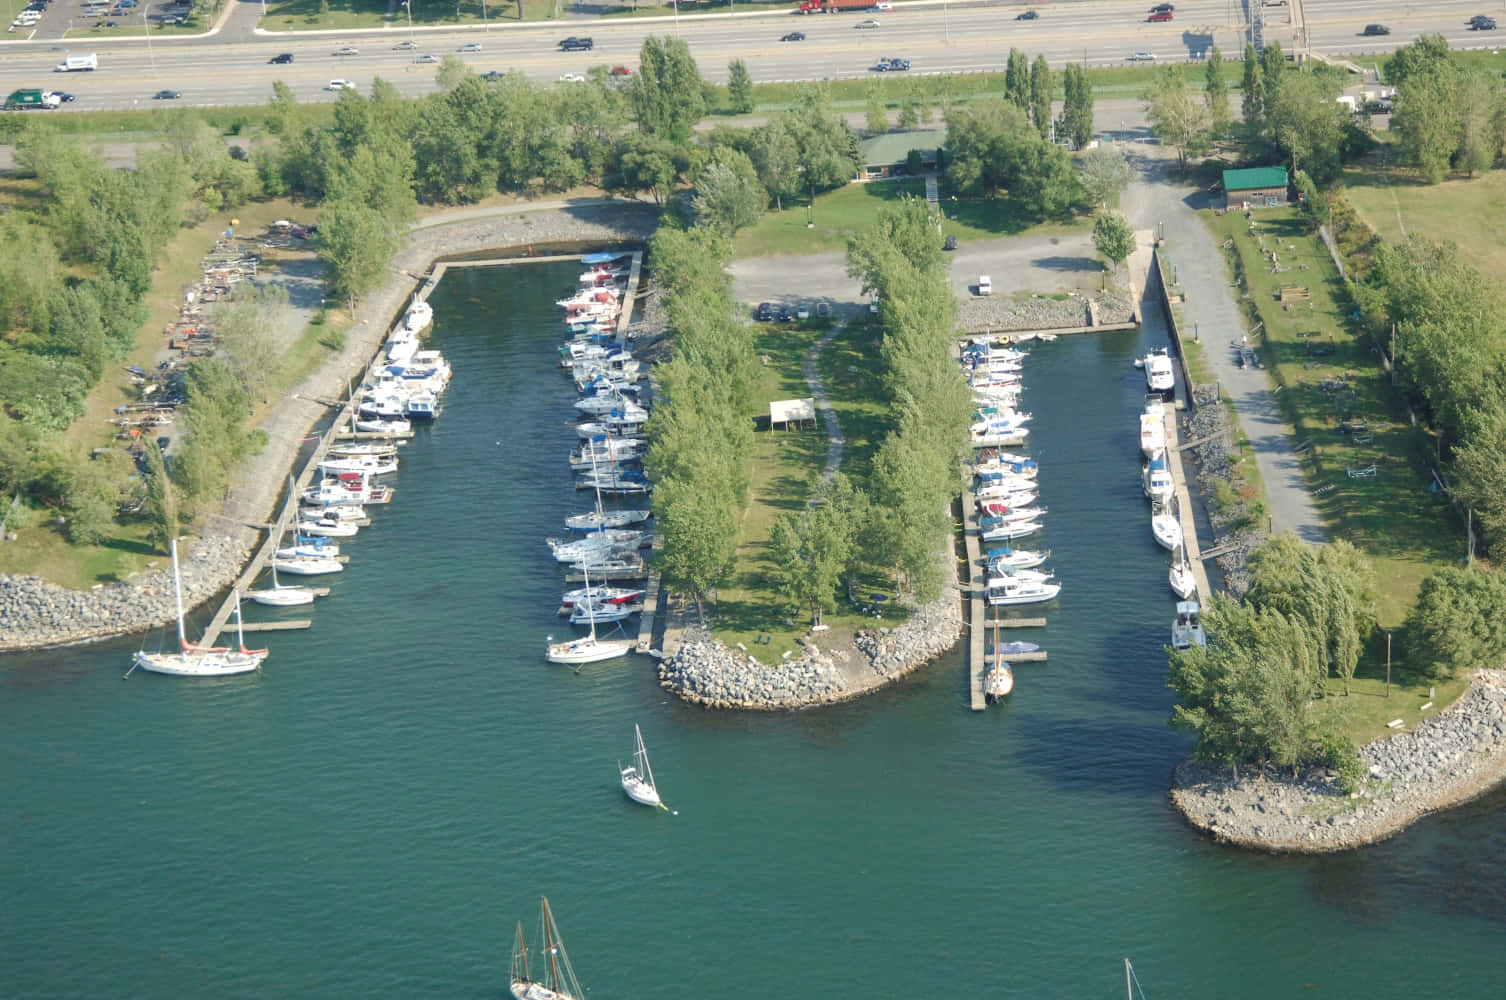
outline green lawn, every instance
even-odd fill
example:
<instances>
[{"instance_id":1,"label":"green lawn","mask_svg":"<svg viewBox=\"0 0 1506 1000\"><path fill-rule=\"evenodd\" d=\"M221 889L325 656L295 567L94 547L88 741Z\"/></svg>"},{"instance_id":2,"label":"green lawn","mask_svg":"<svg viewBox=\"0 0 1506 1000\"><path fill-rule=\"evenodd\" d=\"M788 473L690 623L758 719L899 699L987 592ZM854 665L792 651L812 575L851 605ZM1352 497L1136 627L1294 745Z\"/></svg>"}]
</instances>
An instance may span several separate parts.
<instances>
[{"instance_id":1,"label":"green lawn","mask_svg":"<svg viewBox=\"0 0 1506 1000\"><path fill-rule=\"evenodd\" d=\"M400 3L389 16L387 0L326 0L313 0L282 0L268 3L266 16L260 20L260 28L271 31L297 31L392 27L392 36L369 41L374 47L385 48L408 39L405 30L409 24L409 13ZM415 26L460 25L482 26L484 22L510 23L553 19L554 3L539 0L529 3L483 3L479 0L463 0L457 3L413 3L410 22ZM420 47L428 44L420 40Z\"/></svg>"},{"instance_id":2,"label":"green lawn","mask_svg":"<svg viewBox=\"0 0 1506 1000\"><path fill-rule=\"evenodd\" d=\"M1386 632L1377 629L1372 635L1359 664L1348 696L1344 697L1342 681L1328 678L1326 689L1329 697L1321 704L1337 714L1342 728L1359 746L1395 732L1388 724L1399 717L1406 731L1451 705L1468 687L1467 679L1459 678L1442 681L1431 681L1417 677L1409 671L1401 635L1392 633L1391 680L1388 696L1386 680ZM1426 711L1421 707L1429 702L1433 705Z\"/></svg>"},{"instance_id":3,"label":"green lawn","mask_svg":"<svg viewBox=\"0 0 1506 1000\"><path fill-rule=\"evenodd\" d=\"M1013 236L1028 232L1038 235L1056 235L1089 231L1092 225L1092 218L1086 215L1066 221L1055 220L1040 222L1016 200L1008 198L982 198L957 195L947 177L942 177L938 185L938 195L943 213L946 217L945 232L964 241Z\"/></svg>"},{"instance_id":4,"label":"green lawn","mask_svg":"<svg viewBox=\"0 0 1506 1000\"><path fill-rule=\"evenodd\" d=\"M1431 437L1411 426L1371 351L1371 341L1348 326L1343 288L1328 254L1291 208L1259 212L1257 233L1251 234L1248 221L1238 213L1204 217L1218 239L1232 241L1226 252L1236 259L1249 295L1245 301L1263 327L1255 341L1262 361L1277 386L1276 398L1302 452L1303 470L1331 536L1347 538L1373 560L1382 592L1377 618L1386 627L1398 626L1410 607L1422 576L1432 567L1464 557L1460 527L1447 507L1429 488L1429 477L1422 460L1433 448ZM1277 299L1281 287L1305 287L1311 298ZM1352 479L1348 470L1373 468L1375 475ZM1363 422L1367 429L1358 433L1345 432L1348 425Z\"/></svg>"},{"instance_id":5,"label":"green lawn","mask_svg":"<svg viewBox=\"0 0 1506 1000\"><path fill-rule=\"evenodd\" d=\"M741 643L764 664L780 663L786 652L799 656L800 648L794 639L809 629L808 611L793 611L781 602L772 586L775 570L768 548L773 522L783 513L800 510L806 504L824 466L829 439L820 421L816 430L765 430L768 400L809 396L810 390L801 373L800 358L825 330L812 324L761 324L755 350L769 358L758 413L749 415L758 425L750 501L743 517L739 542L739 563L732 583L720 591L716 607L716 635L731 646ZM875 331L861 321L841 332L823 354L821 369L824 386L836 409L845 441L843 468L862 485L880 436L885 430L876 352L869 347ZM857 605L844 601L824 616L827 642L841 641L859 629L876 625L874 617L860 613ZM876 571L862 574L856 589L860 595L892 591L892 581ZM900 622L904 611L888 611L888 624Z\"/></svg>"},{"instance_id":6,"label":"green lawn","mask_svg":"<svg viewBox=\"0 0 1506 1000\"><path fill-rule=\"evenodd\" d=\"M736 257L752 257L785 254L807 254L845 249L848 237L871 228L879 207L904 195L924 196L924 183L918 179L851 184L817 197L811 210L808 201L803 199L797 204L787 204L783 212L767 211L758 224L738 234L735 245ZM814 225L807 227L808 218L814 221Z\"/></svg>"}]
</instances>

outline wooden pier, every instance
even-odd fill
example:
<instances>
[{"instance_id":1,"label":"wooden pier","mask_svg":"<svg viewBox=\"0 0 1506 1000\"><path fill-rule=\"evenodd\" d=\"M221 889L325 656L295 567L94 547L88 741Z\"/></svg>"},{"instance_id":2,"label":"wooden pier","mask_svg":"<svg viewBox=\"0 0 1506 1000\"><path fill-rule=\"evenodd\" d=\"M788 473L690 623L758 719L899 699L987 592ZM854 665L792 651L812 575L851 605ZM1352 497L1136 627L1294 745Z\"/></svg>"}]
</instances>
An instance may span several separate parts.
<instances>
[{"instance_id":1,"label":"wooden pier","mask_svg":"<svg viewBox=\"0 0 1506 1000\"><path fill-rule=\"evenodd\" d=\"M635 251L632 256L628 283L621 300L621 307L618 318L616 339L620 345L626 342L638 286L640 281L643 254Z\"/></svg>"},{"instance_id":2,"label":"wooden pier","mask_svg":"<svg viewBox=\"0 0 1506 1000\"><path fill-rule=\"evenodd\" d=\"M1184 553L1191 566L1197 591L1194 598L1204 605L1211 596L1211 589L1200 552L1195 523L1191 516L1192 506L1186 478L1177 444L1178 433L1175 404L1164 404L1164 420L1169 470L1174 480L1177 515L1182 528Z\"/></svg>"},{"instance_id":3,"label":"wooden pier","mask_svg":"<svg viewBox=\"0 0 1506 1000\"><path fill-rule=\"evenodd\" d=\"M289 619L287 620L271 620L252 622L243 622L242 629L246 632L262 632L304 630L311 628L313 623L312 619Z\"/></svg>"},{"instance_id":4,"label":"wooden pier","mask_svg":"<svg viewBox=\"0 0 1506 1000\"><path fill-rule=\"evenodd\" d=\"M652 571L649 576L640 623L640 627L635 652L648 655L651 649L661 583L660 574Z\"/></svg>"},{"instance_id":5,"label":"wooden pier","mask_svg":"<svg viewBox=\"0 0 1506 1000\"><path fill-rule=\"evenodd\" d=\"M969 655L968 659L970 707L973 711L983 711L986 707L983 686L983 677L987 667L985 651L985 623L986 605L984 600L987 578L987 567L983 559L977 502L972 490L968 489L962 494L962 503L967 572L967 579L964 584L968 596Z\"/></svg>"}]
</instances>

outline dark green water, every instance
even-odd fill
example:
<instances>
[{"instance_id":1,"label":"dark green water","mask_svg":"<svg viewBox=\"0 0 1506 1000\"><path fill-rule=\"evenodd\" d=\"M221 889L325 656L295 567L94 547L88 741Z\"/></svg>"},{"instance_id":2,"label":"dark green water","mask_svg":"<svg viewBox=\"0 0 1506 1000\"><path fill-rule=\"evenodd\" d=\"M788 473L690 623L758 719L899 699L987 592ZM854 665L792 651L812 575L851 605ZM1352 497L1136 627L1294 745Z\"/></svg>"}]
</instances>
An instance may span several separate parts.
<instances>
[{"instance_id":1,"label":"dark green water","mask_svg":"<svg viewBox=\"0 0 1506 1000\"><path fill-rule=\"evenodd\" d=\"M1162 650L1173 605L1137 484L1138 335L1079 337L1034 347L1026 377L1053 563L1067 587L1045 635L1050 662L1020 665L1012 699L982 716L968 712L962 658L953 653L892 690L838 709L779 716L713 714L683 706L657 688L651 663L639 657L574 673L542 661L544 637L567 629L553 614L561 584L540 538L558 532L571 480L564 460L571 395L554 365L559 321L551 300L574 279L574 265L450 272L435 295L436 342L457 372L443 418L407 448L396 500L347 548L354 558L307 632L266 636L273 652L263 676L201 683L139 674L121 683L133 641L0 660L0 996L11 997L492 997L505 993L513 923L535 930L539 894L548 894L579 976L593 997L1121 997L1126 955L1150 998L1498 996L1506 980L1506 838L1501 794L1425 823L1383 846L1328 859L1267 858L1217 847L1187 830L1165 800L1167 777L1187 742L1169 729ZM631 755L633 723L641 723L671 816L631 805L618 789L615 763Z\"/></svg>"}]
</instances>

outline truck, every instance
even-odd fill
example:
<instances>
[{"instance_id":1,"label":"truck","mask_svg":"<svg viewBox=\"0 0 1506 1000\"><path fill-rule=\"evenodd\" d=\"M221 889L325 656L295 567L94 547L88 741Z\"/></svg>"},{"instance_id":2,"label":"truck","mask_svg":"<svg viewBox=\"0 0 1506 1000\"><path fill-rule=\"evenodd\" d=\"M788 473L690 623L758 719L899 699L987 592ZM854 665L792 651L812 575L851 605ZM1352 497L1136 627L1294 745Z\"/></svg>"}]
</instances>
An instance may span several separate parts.
<instances>
[{"instance_id":1,"label":"truck","mask_svg":"<svg viewBox=\"0 0 1506 1000\"><path fill-rule=\"evenodd\" d=\"M50 109L57 108L62 100L55 94L38 89L22 89L11 92L5 100L4 110Z\"/></svg>"},{"instance_id":2,"label":"truck","mask_svg":"<svg viewBox=\"0 0 1506 1000\"><path fill-rule=\"evenodd\" d=\"M97 54L91 53L84 55L67 55L62 63L58 64L54 71L58 72L93 71L98 67Z\"/></svg>"},{"instance_id":3,"label":"truck","mask_svg":"<svg viewBox=\"0 0 1506 1000\"><path fill-rule=\"evenodd\" d=\"M844 11L863 11L876 9L877 0L801 0L797 11L802 14L833 13Z\"/></svg>"}]
</instances>

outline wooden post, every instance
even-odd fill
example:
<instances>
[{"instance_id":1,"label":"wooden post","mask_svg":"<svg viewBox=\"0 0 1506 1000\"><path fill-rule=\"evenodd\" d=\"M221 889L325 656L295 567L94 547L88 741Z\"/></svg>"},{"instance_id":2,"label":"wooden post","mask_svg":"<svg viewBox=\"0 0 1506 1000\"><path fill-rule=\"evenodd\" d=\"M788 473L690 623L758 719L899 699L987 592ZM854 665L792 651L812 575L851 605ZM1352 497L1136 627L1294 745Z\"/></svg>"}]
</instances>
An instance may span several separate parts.
<instances>
[{"instance_id":1,"label":"wooden post","mask_svg":"<svg viewBox=\"0 0 1506 1000\"><path fill-rule=\"evenodd\" d=\"M1386 682L1386 692L1385 696L1389 699L1389 694L1391 679L1391 634L1388 630L1386 634L1387 642Z\"/></svg>"}]
</instances>

